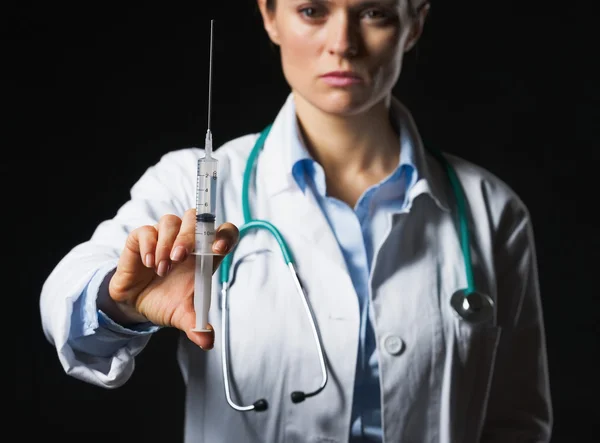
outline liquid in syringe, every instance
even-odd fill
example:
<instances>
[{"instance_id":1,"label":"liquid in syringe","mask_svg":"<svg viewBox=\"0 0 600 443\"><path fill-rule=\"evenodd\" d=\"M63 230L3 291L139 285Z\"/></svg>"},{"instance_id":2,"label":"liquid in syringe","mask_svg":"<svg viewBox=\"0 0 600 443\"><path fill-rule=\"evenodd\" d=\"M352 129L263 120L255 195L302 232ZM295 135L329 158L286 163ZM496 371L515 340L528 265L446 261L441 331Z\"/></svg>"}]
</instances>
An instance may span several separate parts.
<instances>
[{"instance_id":1,"label":"liquid in syringe","mask_svg":"<svg viewBox=\"0 0 600 443\"><path fill-rule=\"evenodd\" d=\"M208 327L208 315L210 308L212 292L213 258L216 254L211 250L216 236L216 194L218 182L218 160L212 156L212 135L210 126L212 91L212 63L213 31L214 21L211 21L211 41L210 60L208 127L205 140L205 156L197 161L196 204L195 255L195 269L194 306L196 316L196 324L193 330L202 332L211 331Z\"/></svg>"}]
</instances>

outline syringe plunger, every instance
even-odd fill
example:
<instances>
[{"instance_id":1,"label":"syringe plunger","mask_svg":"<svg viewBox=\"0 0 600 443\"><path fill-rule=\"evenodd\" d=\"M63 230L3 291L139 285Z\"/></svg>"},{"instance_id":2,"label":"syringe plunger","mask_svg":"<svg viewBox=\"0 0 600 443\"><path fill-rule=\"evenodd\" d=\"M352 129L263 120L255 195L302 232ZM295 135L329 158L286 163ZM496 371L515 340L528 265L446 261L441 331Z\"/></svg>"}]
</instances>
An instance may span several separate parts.
<instances>
[{"instance_id":1,"label":"syringe plunger","mask_svg":"<svg viewBox=\"0 0 600 443\"><path fill-rule=\"evenodd\" d=\"M208 323L208 314L210 309L212 294L212 281L213 255L196 255L195 276L194 299L194 308L196 315L196 322L194 331L199 332L209 332Z\"/></svg>"}]
</instances>

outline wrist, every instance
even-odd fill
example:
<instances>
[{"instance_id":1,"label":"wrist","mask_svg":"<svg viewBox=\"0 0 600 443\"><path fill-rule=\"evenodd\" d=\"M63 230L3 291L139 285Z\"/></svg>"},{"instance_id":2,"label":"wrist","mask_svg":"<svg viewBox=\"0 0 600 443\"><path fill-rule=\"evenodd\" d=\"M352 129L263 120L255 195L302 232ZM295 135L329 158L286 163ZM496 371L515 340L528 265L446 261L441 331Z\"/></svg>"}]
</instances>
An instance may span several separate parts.
<instances>
[{"instance_id":1,"label":"wrist","mask_svg":"<svg viewBox=\"0 0 600 443\"><path fill-rule=\"evenodd\" d=\"M146 317L141 314L132 306L122 302L116 302L109 296L99 299L97 305L98 309L105 313L111 320L123 326L131 326L136 324L145 323L149 321Z\"/></svg>"},{"instance_id":2,"label":"wrist","mask_svg":"<svg viewBox=\"0 0 600 443\"><path fill-rule=\"evenodd\" d=\"M146 317L141 314L132 306L123 302L117 302L111 297L109 288L111 280L115 272L114 270L107 274L98 292L96 303L97 309L101 311L113 321L123 326L130 326L135 324L144 323L149 321Z\"/></svg>"}]
</instances>

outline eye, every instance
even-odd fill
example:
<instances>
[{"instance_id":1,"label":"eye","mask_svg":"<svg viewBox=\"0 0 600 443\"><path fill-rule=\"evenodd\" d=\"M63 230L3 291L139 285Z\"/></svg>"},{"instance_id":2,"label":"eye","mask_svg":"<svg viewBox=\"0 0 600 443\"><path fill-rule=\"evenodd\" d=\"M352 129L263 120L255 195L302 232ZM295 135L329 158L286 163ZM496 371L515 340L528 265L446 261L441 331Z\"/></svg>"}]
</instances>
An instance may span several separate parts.
<instances>
[{"instance_id":1,"label":"eye","mask_svg":"<svg viewBox=\"0 0 600 443\"><path fill-rule=\"evenodd\" d=\"M369 20L376 21L383 21L388 20L391 18L390 14L383 10L375 8L370 8L366 10L361 14L361 18L365 18Z\"/></svg>"},{"instance_id":2,"label":"eye","mask_svg":"<svg viewBox=\"0 0 600 443\"><path fill-rule=\"evenodd\" d=\"M319 8L315 7L304 7L299 10L300 14L306 18L309 19L317 19L323 17L325 14L325 12Z\"/></svg>"},{"instance_id":3,"label":"eye","mask_svg":"<svg viewBox=\"0 0 600 443\"><path fill-rule=\"evenodd\" d=\"M306 16L307 17L311 17L316 13L315 8L309 7L308 8L304 8L300 10L300 13Z\"/></svg>"}]
</instances>

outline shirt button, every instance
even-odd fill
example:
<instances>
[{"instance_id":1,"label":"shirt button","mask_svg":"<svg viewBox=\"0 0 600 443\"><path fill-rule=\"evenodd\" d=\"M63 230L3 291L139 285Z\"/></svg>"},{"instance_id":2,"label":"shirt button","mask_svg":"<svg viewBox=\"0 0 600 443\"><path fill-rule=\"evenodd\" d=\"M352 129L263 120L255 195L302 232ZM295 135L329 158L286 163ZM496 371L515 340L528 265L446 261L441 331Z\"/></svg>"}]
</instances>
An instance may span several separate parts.
<instances>
[{"instance_id":1,"label":"shirt button","mask_svg":"<svg viewBox=\"0 0 600 443\"><path fill-rule=\"evenodd\" d=\"M401 354L404 350L405 346L403 341L400 337L393 335L389 335L384 340L384 347L387 352L392 355L397 355Z\"/></svg>"}]
</instances>

